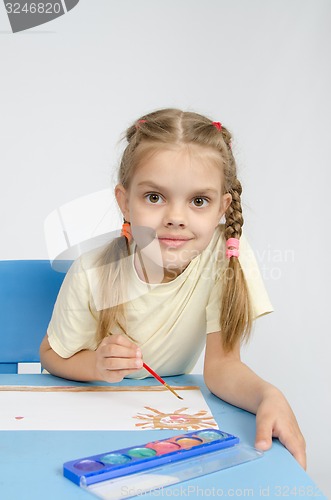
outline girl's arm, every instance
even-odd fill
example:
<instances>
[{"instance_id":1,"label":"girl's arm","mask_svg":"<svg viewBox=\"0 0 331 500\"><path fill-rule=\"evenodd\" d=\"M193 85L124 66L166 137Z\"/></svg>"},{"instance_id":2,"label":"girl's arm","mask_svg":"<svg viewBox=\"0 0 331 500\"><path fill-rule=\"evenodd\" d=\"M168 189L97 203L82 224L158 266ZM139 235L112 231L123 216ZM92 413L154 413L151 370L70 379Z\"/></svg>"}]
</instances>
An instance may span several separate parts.
<instances>
[{"instance_id":1,"label":"girl's arm","mask_svg":"<svg viewBox=\"0 0 331 500\"><path fill-rule=\"evenodd\" d=\"M306 468L305 442L292 410L284 396L278 389L259 377L247 366L240 360L240 348L239 344L230 354L225 352L222 345L220 332L215 332L207 335L204 369L204 379L207 386L212 393L231 404L256 414L256 433L255 448L266 450L270 448L272 443L272 437L277 437L299 462L302 467Z\"/></svg>"},{"instance_id":2,"label":"girl's arm","mask_svg":"<svg viewBox=\"0 0 331 500\"><path fill-rule=\"evenodd\" d=\"M68 358L62 358L50 347L47 334L43 340L40 347L40 357L42 366L50 373L56 376L72 380L83 381L104 381L112 383L121 381L127 375L133 373L142 367L142 359L140 349L128 339L122 335L113 335L104 339L96 351L88 350L82 350Z\"/></svg>"}]
</instances>

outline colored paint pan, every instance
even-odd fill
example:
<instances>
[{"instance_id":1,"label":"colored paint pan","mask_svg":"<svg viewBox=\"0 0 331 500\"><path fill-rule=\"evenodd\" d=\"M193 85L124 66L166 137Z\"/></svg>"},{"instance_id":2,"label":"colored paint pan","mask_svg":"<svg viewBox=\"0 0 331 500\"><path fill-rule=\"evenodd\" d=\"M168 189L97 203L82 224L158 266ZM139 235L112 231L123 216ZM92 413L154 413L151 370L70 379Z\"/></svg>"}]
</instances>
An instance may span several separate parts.
<instances>
[{"instance_id":1,"label":"colored paint pan","mask_svg":"<svg viewBox=\"0 0 331 500\"><path fill-rule=\"evenodd\" d=\"M154 449L157 453L157 455L162 455L168 453L169 453L180 450L181 448L182 447L178 444L170 441L164 440L166 441L161 441L147 444L146 447L148 447Z\"/></svg>"}]
</instances>

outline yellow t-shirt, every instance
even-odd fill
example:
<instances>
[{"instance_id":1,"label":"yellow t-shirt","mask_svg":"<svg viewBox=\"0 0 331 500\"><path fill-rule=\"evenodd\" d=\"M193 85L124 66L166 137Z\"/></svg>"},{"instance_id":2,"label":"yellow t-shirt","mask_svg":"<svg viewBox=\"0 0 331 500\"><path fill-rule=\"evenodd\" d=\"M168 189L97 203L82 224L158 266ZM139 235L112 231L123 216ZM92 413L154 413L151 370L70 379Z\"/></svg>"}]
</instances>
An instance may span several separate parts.
<instances>
[{"instance_id":1,"label":"yellow t-shirt","mask_svg":"<svg viewBox=\"0 0 331 500\"><path fill-rule=\"evenodd\" d=\"M224 226L220 225L216 230L209 245L200 255L193 259L184 271L172 282L149 285L139 279L134 267L133 255L130 255L128 292L132 300L125 303L127 334L141 347L144 361L162 376L167 376L188 373L194 366L205 345L206 334L220 330L220 297L222 292L219 277L226 268L228 263L225 255ZM98 317L97 296L95 290L96 260L101 250L95 250L80 257L71 267L66 276L58 296L48 330L48 339L53 350L63 358L67 358L84 349L95 350L97 346L95 336ZM264 286L254 255L243 235L240 241L240 261L248 286L254 319L273 310ZM149 374L143 369L135 373L131 378L143 378ZM121 329L114 328L113 333L122 333Z\"/></svg>"}]
</instances>

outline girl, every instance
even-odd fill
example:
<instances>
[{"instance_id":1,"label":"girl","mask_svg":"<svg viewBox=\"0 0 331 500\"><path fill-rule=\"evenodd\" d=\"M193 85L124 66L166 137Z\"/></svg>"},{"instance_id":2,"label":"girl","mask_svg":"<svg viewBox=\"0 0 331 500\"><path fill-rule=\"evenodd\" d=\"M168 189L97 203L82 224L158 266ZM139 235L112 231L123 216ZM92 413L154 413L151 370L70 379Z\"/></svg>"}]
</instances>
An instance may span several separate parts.
<instances>
[{"instance_id":1,"label":"girl","mask_svg":"<svg viewBox=\"0 0 331 500\"><path fill-rule=\"evenodd\" d=\"M142 366L143 360L162 376L177 375L191 371L205 344L204 379L210 391L223 400L256 414L256 447L265 450L270 448L273 436L279 439L305 468L305 443L291 408L280 391L256 375L240 360L240 344L249 338L252 322L255 318L272 310L253 255L242 233L241 184L237 178L235 161L231 148L231 135L225 127L199 114L172 109L163 109L144 116L129 128L126 135L128 143L122 158L115 195L125 220L122 235L103 248L87 253L75 262L67 274L56 302L49 328L39 350L43 367L54 375L81 381L98 380L117 383L125 377L142 378L149 375Z\"/></svg>"}]
</instances>

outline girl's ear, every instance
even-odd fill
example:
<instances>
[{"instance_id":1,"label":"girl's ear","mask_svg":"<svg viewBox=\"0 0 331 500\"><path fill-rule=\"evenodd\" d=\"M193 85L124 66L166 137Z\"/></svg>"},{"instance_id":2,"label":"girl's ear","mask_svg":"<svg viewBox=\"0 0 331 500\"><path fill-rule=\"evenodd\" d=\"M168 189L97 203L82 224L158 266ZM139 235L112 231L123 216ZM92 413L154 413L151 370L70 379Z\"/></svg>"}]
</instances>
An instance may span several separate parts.
<instances>
[{"instance_id":1,"label":"girl's ear","mask_svg":"<svg viewBox=\"0 0 331 500\"><path fill-rule=\"evenodd\" d=\"M130 223L130 215L128 203L128 193L127 191L122 184L118 184L115 188L115 195L117 202L125 220Z\"/></svg>"},{"instance_id":2,"label":"girl's ear","mask_svg":"<svg viewBox=\"0 0 331 500\"><path fill-rule=\"evenodd\" d=\"M231 204L232 200L232 197L230 193L227 193L222 196L221 207L221 211L220 209L221 215L220 219L224 214L225 214Z\"/></svg>"}]
</instances>

